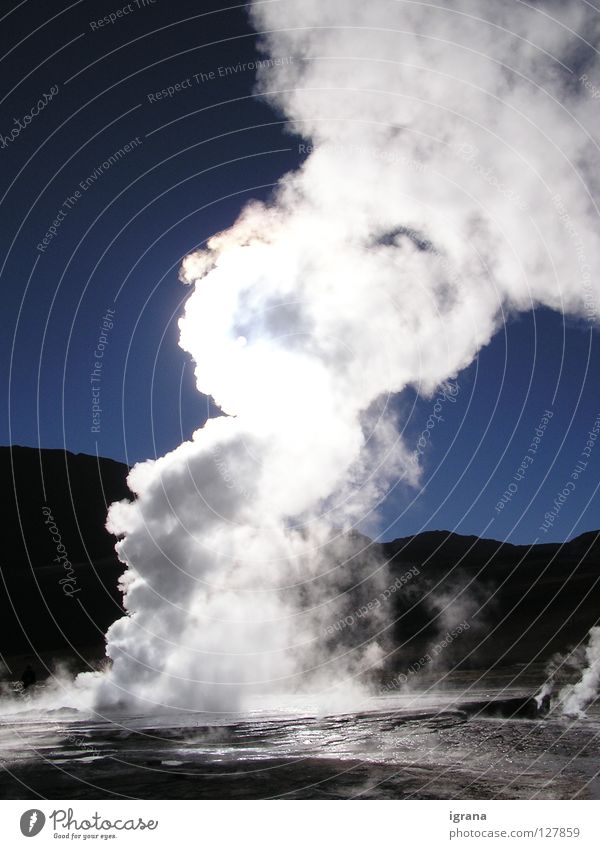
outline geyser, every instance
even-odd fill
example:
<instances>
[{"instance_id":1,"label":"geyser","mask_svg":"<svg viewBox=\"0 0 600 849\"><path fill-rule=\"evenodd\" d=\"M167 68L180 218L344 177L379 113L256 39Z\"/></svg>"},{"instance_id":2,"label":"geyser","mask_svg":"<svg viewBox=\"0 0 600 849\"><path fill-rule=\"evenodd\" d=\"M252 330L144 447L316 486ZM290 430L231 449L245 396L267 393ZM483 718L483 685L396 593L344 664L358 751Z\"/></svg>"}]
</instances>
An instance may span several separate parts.
<instances>
[{"instance_id":1,"label":"geyser","mask_svg":"<svg viewBox=\"0 0 600 849\"><path fill-rule=\"evenodd\" d=\"M340 618L347 600L349 543L339 531L376 520L376 508L391 482L419 483L413 448L404 444L385 398L410 386L429 396L469 364L509 313L543 305L597 322L599 245L597 214L599 109L572 69L600 79L596 54L585 46L599 26L594 10L576 2L520 4L453 2L438 6L384 2L292 0L284 3L255 3L251 11L263 54L294 61L265 63L259 72L259 92L287 117L289 130L306 141L310 153L296 172L283 176L269 203L249 203L233 226L184 259L181 276L191 289L180 324L180 345L193 357L198 390L212 396L227 416L212 420L166 457L136 465L128 479L135 500L111 505L108 523L124 565L123 590L127 614L107 632L107 652L113 663L96 688L97 704L132 703L143 710L169 706L199 710L236 710L248 695L320 690L361 679L384 661L388 625L384 610L353 645L323 639L325 628ZM372 597L387 580L383 565L367 561L355 583Z\"/></svg>"}]
</instances>

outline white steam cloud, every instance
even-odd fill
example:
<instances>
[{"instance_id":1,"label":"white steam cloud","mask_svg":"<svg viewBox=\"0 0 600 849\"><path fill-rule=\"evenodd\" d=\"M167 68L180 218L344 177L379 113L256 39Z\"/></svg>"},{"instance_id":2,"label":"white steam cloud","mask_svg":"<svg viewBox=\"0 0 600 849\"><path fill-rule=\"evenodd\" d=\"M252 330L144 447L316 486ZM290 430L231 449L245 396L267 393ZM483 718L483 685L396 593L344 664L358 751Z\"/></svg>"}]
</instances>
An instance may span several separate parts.
<instances>
[{"instance_id":1,"label":"white steam cloud","mask_svg":"<svg viewBox=\"0 0 600 849\"><path fill-rule=\"evenodd\" d=\"M588 643L585 650L586 665L582 672L581 677L575 685L568 685L560 691L559 698L564 713L571 716L578 716L582 714L587 706L597 698L600 686L600 627L596 626L590 630Z\"/></svg>"},{"instance_id":2,"label":"white steam cloud","mask_svg":"<svg viewBox=\"0 0 600 849\"><path fill-rule=\"evenodd\" d=\"M548 668L548 677L536 698L540 706L545 697L553 702L553 707L569 717L577 718L585 715L585 710L598 696L600 689L600 626L595 626L590 629L587 645L580 644L566 655L558 654L553 657ZM565 678L573 678L576 673L578 677L576 682L565 683Z\"/></svg>"},{"instance_id":3,"label":"white steam cloud","mask_svg":"<svg viewBox=\"0 0 600 849\"><path fill-rule=\"evenodd\" d=\"M599 104L579 77L600 80L595 50L600 17L581 2L530 3L452 2L442 6L382 0L289 0L254 4L251 13L264 55L289 59L261 66L259 90L285 117L294 139L309 153L299 170L283 176L270 203L250 203L233 226L184 260L181 278L193 287L180 322L181 345L195 360L198 390L212 396L228 417L214 419L166 457L136 465L128 479L136 500L112 505L107 527L119 537L118 554L127 567L123 584L128 615L109 628L107 650L114 663L96 691L100 704L133 700L138 706L235 710L249 694L321 689L359 676L381 663L386 651L386 619L375 617L352 646L322 637L347 604L347 589L358 584L373 599L389 579L382 565L367 558L359 570L349 565L361 541L350 543L339 532L373 519L391 481L419 482L419 469L383 399L410 386L427 395L469 365L508 314L542 304L596 322L600 249L597 220Z\"/></svg>"}]
</instances>

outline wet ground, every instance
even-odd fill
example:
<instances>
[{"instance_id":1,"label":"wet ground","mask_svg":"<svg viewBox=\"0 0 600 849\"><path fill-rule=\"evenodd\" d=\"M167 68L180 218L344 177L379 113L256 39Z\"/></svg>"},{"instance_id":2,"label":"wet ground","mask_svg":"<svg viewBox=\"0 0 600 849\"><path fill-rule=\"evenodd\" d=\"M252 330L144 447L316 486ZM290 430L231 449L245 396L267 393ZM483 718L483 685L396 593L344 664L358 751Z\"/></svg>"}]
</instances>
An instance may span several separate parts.
<instances>
[{"instance_id":1,"label":"wet ground","mask_svg":"<svg viewBox=\"0 0 600 849\"><path fill-rule=\"evenodd\" d=\"M259 710L228 717L189 713L148 718L121 714L103 718L87 716L72 710L46 711L29 710L0 717L0 796L7 798L302 798L529 799L600 798L600 705L590 708L585 718L570 720L556 713L534 719L522 719L505 708L503 716L490 716L483 708L491 699L519 697L521 690L495 692L470 690L467 699L457 694L397 695L371 699L361 712L322 716L313 715L308 707L278 712ZM481 699L482 711L472 707Z\"/></svg>"}]
</instances>

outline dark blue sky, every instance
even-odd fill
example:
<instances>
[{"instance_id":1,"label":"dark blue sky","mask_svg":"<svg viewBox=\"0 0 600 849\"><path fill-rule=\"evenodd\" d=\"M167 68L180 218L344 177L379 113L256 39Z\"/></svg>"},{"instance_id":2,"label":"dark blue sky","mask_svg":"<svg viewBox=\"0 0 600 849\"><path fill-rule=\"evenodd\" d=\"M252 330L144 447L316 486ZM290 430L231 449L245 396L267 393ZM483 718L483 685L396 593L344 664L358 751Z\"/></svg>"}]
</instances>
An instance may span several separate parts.
<instances>
[{"instance_id":1,"label":"dark blue sky","mask_svg":"<svg viewBox=\"0 0 600 849\"><path fill-rule=\"evenodd\" d=\"M298 163L297 142L276 114L252 94L253 74L238 67L255 58L255 40L242 7L212 14L199 14L197 2L111 4L36 2L19 5L1 21L3 59L0 119L2 270L3 293L2 394L8 402L0 442L67 449L133 461L165 454L205 420L210 404L195 391L189 358L178 347L177 319L187 292L176 277L180 259L214 233L232 223L246 199L267 197L275 180ZM383 510L382 534L387 538L441 527L520 542L566 539L599 526L600 447L595 448L547 533L539 529L576 465L600 411L598 334L547 310L508 320L475 363L459 377L455 403L444 402L444 421L437 423L423 457L425 489L417 494L398 486ZM93 432L91 376L106 310L115 310L101 366L99 431ZM536 455L500 513L495 508L520 466L545 410L553 412ZM435 400L419 399L405 431L408 442L418 440ZM11 131L54 85L59 90L11 140ZM99 26L101 16L128 8L112 22ZM409 391L398 403L409 409L413 399ZM109 158L129 144L130 148L111 165ZM157 93L180 84L172 97ZM225 65L239 68L223 76Z\"/></svg>"}]
</instances>

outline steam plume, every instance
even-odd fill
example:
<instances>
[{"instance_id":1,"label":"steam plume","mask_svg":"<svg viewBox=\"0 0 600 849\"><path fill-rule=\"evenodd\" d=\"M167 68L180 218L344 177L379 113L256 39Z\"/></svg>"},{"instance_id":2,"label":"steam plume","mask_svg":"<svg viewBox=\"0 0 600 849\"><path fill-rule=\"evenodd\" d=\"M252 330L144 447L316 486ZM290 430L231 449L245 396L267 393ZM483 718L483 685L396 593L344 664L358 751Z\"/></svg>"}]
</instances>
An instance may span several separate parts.
<instances>
[{"instance_id":1,"label":"steam plume","mask_svg":"<svg viewBox=\"0 0 600 849\"><path fill-rule=\"evenodd\" d=\"M596 626L591 628L587 645L585 649L585 665L582 669L579 681L573 685L567 685L560 690L559 699L563 712L569 716L581 716L585 710L598 696L600 688L600 627Z\"/></svg>"},{"instance_id":2,"label":"steam plume","mask_svg":"<svg viewBox=\"0 0 600 849\"><path fill-rule=\"evenodd\" d=\"M114 664L97 689L100 703L132 699L140 706L164 705L202 709L236 709L248 694L320 688L377 666L385 655L385 615L351 647L322 640L323 627L340 617L348 582L376 594L387 578L380 563L368 561L365 571L349 580L346 565L352 557L337 530L376 521L376 509L392 479L418 484L419 470L411 447L404 445L384 399L411 386L428 395L471 363L508 313L543 305L596 322L599 283L591 273L600 258L596 219L598 106L577 76L597 73L597 60L584 41L597 40L597 20L584 4L453 2L438 7L407 2L292 0L251 6L264 55L294 59L261 66L258 89L288 119L290 132L313 149L298 170L282 177L270 203L249 203L234 225L184 260L181 276L192 287L180 325L180 345L194 358L198 390L212 396L227 416L212 420L166 457L136 465L128 479L135 501L111 505L108 524L127 569L122 583L128 615L109 628L107 650Z\"/></svg>"}]
</instances>

